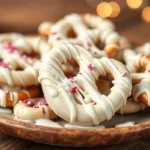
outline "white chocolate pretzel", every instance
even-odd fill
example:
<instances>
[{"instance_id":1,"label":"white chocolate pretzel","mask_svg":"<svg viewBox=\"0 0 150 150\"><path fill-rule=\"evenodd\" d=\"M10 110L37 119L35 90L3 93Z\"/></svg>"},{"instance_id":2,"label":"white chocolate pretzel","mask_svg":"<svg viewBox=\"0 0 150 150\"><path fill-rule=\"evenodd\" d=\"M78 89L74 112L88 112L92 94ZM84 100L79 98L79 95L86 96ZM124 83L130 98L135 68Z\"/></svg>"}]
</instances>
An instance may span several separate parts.
<instances>
[{"instance_id":1,"label":"white chocolate pretzel","mask_svg":"<svg viewBox=\"0 0 150 150\"><path fill-rule=\"evenodd\" d=\"M100 59L95 58L87 51L83 48L79 46L75 46L71 44L64 44L53 48L45 61L39 73L39 81L42 85L45 97L47 101L50 105L54 112L60 117L69 122L73 124L84 125L96 125L103 121L107 119L107 120L111 119L115 112L124 105L126 104L127 97L131 94L132 85L130 75L128 71L124 65L116 60L110 59L104 57ZM111 82L115 85L111 89L111 93L107 96L103 95L99 92L95 83L99 76L106 76L109 72L115 79ZM80 72L74 77L70 79L66 78L61 68L61 64L73 59L75 59L79 65Z\"/></svg>"},{"instance_id":2,"label":"white chocolate pretzel","mask_svg":"<svg viewBox=\"0 0 150 150\"><path fill-rule=\"evenodd\" d=\"M23 120L27 120L34 121L38 119L46 118L47 119L55 119L57 117L53 111L52 110L47 103L45 99L41 98L38 98L34 99L27 99L23 101L21 101L17 104L15 105L14 110L14 115L18 118Z\"/></svg>"},{"instance_id":3,"label":"white chocolate pretzel","mask_svg":"<svg viewBox=\"0 0 150 150\"><path fill-rule=\"evenodd\" d=\"M150 56L150 42L148 42L136 48L136 51L139 53L146 55L146 56Z\"/></svg>"},{"instance_id":4,"label":"white chocolate pretzel","mask_svg":"<svg viewBox=\"0 0 150 150\"><path fill-rule=\"evenodd\" d=\"M17 49L21 52L27 54L37 53L42 54L49 50L50 48L50 47L47 43L47 42L44 37L38 36L25 36L21 34L17 33L3 33L5 34L0 34L0 43L2 43L2 44L6 42L11 44L11 48L10 52Z\"/></svg>"},{"instance_id":5,"label":"white chocolate pretzel","mask_svg":"<svg viewBox=\"0 0 150 150\"><path fill-rule=\"evenodd\" d=\"M16 105L20 99L20 101L30 98L33 98L38 97L40 92L38 87L29 87L25 89L26 88L22 89L20 88L22 87L7 87L6 89L6 86L1 86L0 91L0 107L12 107Z\"/></svg>"},{"instance_id":6,"label":"white chocolate pretzel","mask_svg":"<svg viewBox=\"0 0 150 150\"><path fill-rule=\"evenodd\" d=\"M21 57L16 54L12 55L8 55L8 57L3 60L5 61L1 61L0 64L0 83L6 84L12 86L26 86L37 85L38 83L37 79L38 75L38 71L34 68L30 66L31 65L27 63L27 58L20 59L20 58ZM3 53L3 54L0 56L6 55ZM21 70L15 70L17 69L23 69Z\"/></svg>"},{"instance_id":7,"label":"white chocolate pretzel","mask_svg":"<svg viewBox=\"0 0 150 150\"><path fill-rule=\"evenodd\" d=\"M150 80L149 82L145 82L143 81L139 83L134 86L133 87L132 94L133 92L134 98L137 102L138 101L142 102L143 103L148 106L150 106Z\"/></svg>"},{"instance_id":8,"label":"white chocolate pretzel","mask_svg":"<svg viewBox=\"0 0 150 150\"><path fill-rule=\"evenodd\" d=\"M112 23L106 20L105 21L101 18L100 17L88 14L85 14L83 18L80 15L76 14L70 14L72 15L68 15L63 19L54 24L53 25L50 30L49 41L50 45L53 46L54 46L60 43L67 43L69 42L76 45L80 45L84 47L86 49L95 57L99 58L103 56L106 56L113 57L117 55L119 48L119 37L118 33L113 30L114 29L113 25L109 25L112 24ZM68 39L67 34L71 29L73 29L77 36L76 38L69 38ZM101 51L100 49L96 47L95 43L97 43L99 41L105 44L104 50L102 49ZM107 28L104 26L107 25L111 27ZM88 26L92 27L94 29L89 29Z\"/></svg>"}]
</instances>

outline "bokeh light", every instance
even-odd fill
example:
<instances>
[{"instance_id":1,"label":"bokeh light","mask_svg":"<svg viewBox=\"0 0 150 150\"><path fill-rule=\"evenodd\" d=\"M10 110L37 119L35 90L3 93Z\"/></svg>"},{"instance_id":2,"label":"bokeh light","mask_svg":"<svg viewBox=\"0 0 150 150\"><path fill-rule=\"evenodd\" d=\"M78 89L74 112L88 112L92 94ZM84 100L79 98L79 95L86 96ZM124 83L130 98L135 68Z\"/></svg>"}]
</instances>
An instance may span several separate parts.
<instances>
[{"instance_id":1,"label":"bokeh light","mask_svg":"<svg viewBox=\"0 0 150 150\"><path fill-rule=\"evenodd\" d=\"M112 12L110 16L111 17L113 18L118 16L120 13L120 7L118 3L116 2L109 2L109 4L110 4L112 8Z\"/></svg>"},{"instance_id":2,"label":"bokeh light","mask_svg":"<svg viewBox=\"0 0 150 150\"><path fill-rule=\"evenodd\" d=\"M145 22L150 23L150 6L148 6L144 8L142 12L142 18Z\"/></svg>"},{"instance_id":3,"label":"bokeh light","mask_svg":"<svg viewBox=\"0 0 150 150\"><path fill-rule=\"evenodd\" d=\"M126 2L129 7L133 9L137 9L138 8L142 5L143 1L144 0L126 0Z\"/></svg>"},{"instance_id":4,"label":"bokeh light","mask_svg":"<svg viewBox=\"0 0 150 150\"><path fill-rule=\"evenodd\" d=\"M105 18L109 17L112 13L112 7L109 3L105 2L102 2L98 4L96 9L99 16L101 16L101 17Z\"/></svg>"}]
</instances>

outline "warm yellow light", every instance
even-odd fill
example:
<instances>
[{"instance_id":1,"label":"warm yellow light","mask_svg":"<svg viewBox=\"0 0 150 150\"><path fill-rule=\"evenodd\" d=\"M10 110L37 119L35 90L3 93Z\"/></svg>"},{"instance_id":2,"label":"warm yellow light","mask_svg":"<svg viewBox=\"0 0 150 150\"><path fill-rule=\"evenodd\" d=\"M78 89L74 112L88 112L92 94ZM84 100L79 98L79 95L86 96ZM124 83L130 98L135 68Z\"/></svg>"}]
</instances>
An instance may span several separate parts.
<instances>
[{"instance_id":1,"label":"warm yellow light","mask_svg":"<svg viewBox=\"0 0 150 150\"><path fill-rule=\"evenodd\" d=\"M98 15L99 15L104 18L109 17L110 16L112 12L112 8L110 4L106 2L100 2L102 3L98 4L96 10L97 8L97 11Z\"/></svg>"},{"instance_id":2,"label":"warm yellow light","mask_svg":"<svg viewBox=\"0 0 150 150\"><path fill-rule=\"evenodd\" d=\"M126 0L127 4L130 8L135 9L139 8L142 4L143 2L143 0Z\"/></svg>"},{"instance_id":3,"label":"warm yellow light","mask_svg":"<svg viewBox=\"0 0 150 150\"><path fill-rule=\"evenodd\" d=\"M120 5L119 7L118 3L114 2L109 2L109 4L110 4L112 8L112 12L110 16L111 17L113 18L118 16L120 12Z\"/></svg>"},{"instance_id":4,"label":"warm yellow light","mask_svg":"<svg viewBox=\"0 0 150 150\"><path fill-rule=\"evenodd\" d=\"M145 7L142 12L142 17L145 22L150 23L150 6L146 7Z\"/></svg>"}]
</instances>

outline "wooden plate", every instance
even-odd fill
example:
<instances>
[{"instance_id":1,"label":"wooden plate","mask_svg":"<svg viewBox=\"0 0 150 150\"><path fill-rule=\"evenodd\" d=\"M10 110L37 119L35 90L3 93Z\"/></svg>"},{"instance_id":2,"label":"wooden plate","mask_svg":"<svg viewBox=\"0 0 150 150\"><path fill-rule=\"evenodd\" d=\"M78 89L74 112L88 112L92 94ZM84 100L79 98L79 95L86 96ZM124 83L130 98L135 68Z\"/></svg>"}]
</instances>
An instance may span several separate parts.
<instances>
[{"instance_id":1,"label":"wooden plate","mask_svg":"<svg viewBox=\"0 0 150 150\"><path fill-rule=\"evenodd\" d=\"M55 145L72 146L95 146L108 145L120 143L124 142L137 140L137 139L150 136L150 109L145 110L147 111L136 113L137 114L125 115L116 115L112 120L101 123L107 127L104 129L75 129L59 128L55 128L40 126L36 125L32 123L26 123L19 120L13 119L9 117L3 116L3 114L0 114L0 131L3 133L18 137L29 140L37 142ZM127 121L135 121L136 125L128 127L116 128L112 127L116 124L125 122Z\"/></svg>"}]
</instances>

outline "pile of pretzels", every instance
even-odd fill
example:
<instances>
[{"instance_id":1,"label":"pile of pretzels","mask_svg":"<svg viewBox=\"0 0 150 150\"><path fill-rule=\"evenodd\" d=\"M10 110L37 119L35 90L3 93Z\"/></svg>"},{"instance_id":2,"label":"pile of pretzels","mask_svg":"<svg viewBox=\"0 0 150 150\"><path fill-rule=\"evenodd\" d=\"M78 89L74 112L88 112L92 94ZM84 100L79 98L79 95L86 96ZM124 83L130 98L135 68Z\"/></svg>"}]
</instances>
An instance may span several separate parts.
<instances>
[{"instance_id":1,"label":"pile of pretzels","mask_svg":"<svg viewBox=\"0 0 150 150\"><path fill-rule=\"evenodd\" d=\"M150 43L146 43L140 46L134 45L126 38L120 35L116 30L115 26L111 21L92 14L70 14L55 23L49 22L42 22L38 28L39 35L23 35L19 33L8 33L0 34L0 107L6 108L12 108L15 116L22 120L37 120L43 118L53 120L58 119L62 119L71 124L82 126L97 125L106 120L110 120L116 113L125 114L135 113L146 109L150 104Z\"/></svg>"}]
</instances>

